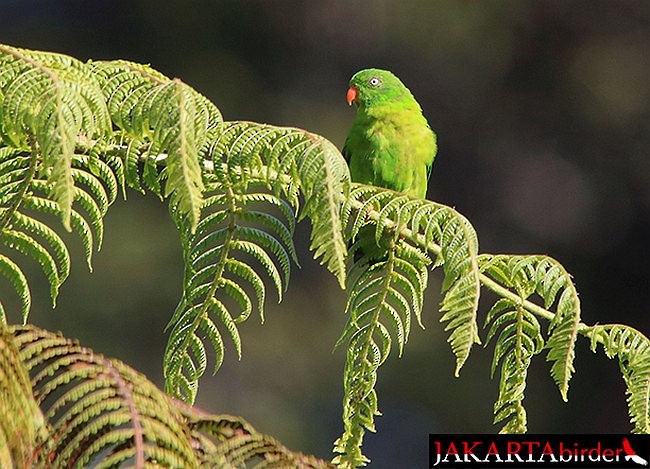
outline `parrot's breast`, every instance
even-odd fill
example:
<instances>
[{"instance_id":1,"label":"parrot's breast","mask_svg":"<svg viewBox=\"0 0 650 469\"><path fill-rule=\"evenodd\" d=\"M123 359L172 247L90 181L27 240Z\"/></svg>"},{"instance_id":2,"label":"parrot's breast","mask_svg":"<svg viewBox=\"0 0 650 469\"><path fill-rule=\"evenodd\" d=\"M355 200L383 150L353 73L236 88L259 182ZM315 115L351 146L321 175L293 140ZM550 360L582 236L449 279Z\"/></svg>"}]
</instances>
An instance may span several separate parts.
<instances>
[{"instance_id":1,"label":"parrot's breast","mask_svg":"<svg viewBox=\"0 0 650 469\"><path fill-rule=\"evenodd\" d=\"M420 198L425 198L428 181L428 172L436 152L435 136L421 112L379 109L353 125L353 129L357 128L358 132L351 131L346 144L350 152L350 170L353 181L380 186Z\"/></svg>"}]
</instances>

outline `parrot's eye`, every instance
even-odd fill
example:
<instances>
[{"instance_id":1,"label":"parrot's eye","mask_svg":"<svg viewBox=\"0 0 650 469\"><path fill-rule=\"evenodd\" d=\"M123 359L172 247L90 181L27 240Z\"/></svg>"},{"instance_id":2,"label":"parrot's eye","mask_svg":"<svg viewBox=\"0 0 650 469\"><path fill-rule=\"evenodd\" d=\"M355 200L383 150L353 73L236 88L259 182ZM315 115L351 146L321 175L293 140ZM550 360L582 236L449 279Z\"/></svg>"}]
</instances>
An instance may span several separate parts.
<instances>
[{"instance_id":1,"label":"parrot's eye","mask_svg":"<svg viewBox=\"0 0 650 469\"><path fill-rule=\"evenodd\" d=\"M381 80L379 79L380 78L374 77L369 80L369 84L374 87L376 87L380 85L381 84Z\"/></svg>"}]
</instances>

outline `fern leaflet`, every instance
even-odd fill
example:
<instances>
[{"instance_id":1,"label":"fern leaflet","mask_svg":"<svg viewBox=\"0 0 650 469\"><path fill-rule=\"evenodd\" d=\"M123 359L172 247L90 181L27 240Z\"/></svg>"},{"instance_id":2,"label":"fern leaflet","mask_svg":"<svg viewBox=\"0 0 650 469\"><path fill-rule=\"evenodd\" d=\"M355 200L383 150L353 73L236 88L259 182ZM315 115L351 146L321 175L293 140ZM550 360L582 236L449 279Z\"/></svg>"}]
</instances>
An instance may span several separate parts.
<instances>
[{"instance_id":1,"label":"fern leaflet","mask_svg":"<svg viewBox=\"0 0 650 469\"><path fill-rule=\"evenodd\" d=\"M205 150L205 157L211 159L212 172L204 174L207 190L204 209L206 213L199 223L196 234L181 219L177 220L185 253L186 279L183 297L169 325L171 333L164 361L167 391L191 402L195 397L199 377L205 372L207 361L204 342L196 333L201 333L208 339L216 353L215 372L223 360L225 346L217 323L224 325L239 357L241 353L241 342L236 324L248 318L254 302L243 284L249 284L261 315L266 292L262 277L252 265L257 264L272 283L280 298L289 278L291 260L297 262L292 239L300 192L306 201L299 217L309 216L312 221L312 247L340 280L344 278L345 248L339 215L340 207L348 179L347 167L340 154L329 142L301 131L249 123L224 123ZM173 216L176 207L173 198L170 205ZM239 314L230 312L238 308ZM252 192L252 187L262 188Z\"/></svg>"},{"instance_id":2,"label":"fern leaflet","mask_svg":"<svg viewBox=\"0 0 650 469\"><path fill-rule=\"evenodd\" d=\"M177 467L198 467L196 457L185 435L183 418L162 392L144 377L119 361L106 358L58 334L27 326L12 328L21 357L30 374L35 397L49 424L49 438L41 443L41 447L37 454L52 467L113 467L130 460L139 468L149 464L159 464Z\"/></svg>"},{"instance_id":3,"label":"fern leaflet","mask_svg":"<svg viewBox=\"0 0 650 469\"><path fill-rule=\"evenodd\" d=\"M490 326L486 341L486 345L495 337L496 341L491 371L493 377L497 367L501 364L501 376L498 399L494 406L494 423L508 420L501 430L502 433L525 433L527 428L526 411L522 404L526 383L527 372L532 358L542 350L544 343L539 323L534 315L526 310L520 305L509 299L502 298L496 302L488 313L485 324Z\"/></svg>"},{"instance_id":4,"label":"fern leaflet","mask_svg":"<svg viewBox=\"0 0 650 469\"><path fill-rule=\"evenodd\" d=\"M70 271L70 256L62 238L41 219L48 214L63 217L61 206L49 198L49 183L36 174L38 158L36 154L27 155L23 152L0 146L0 178L7 183L0 192L0 245L33 259L39 264L50 285L50 293L54 305L60 288ZM117 194L116 177L111 167L102 161L91 161L88 155L75 154L72 161L71 174L75 183L74 190L74 204L69 215L71 227L79 236L84 246L89 269L91 264L93 250L100 248L103 236L103 218ZM27 318L31 301L27 283L16 270L23 272L16 260L10 264L5 261L3 272L21 294L23 322ZM2 256L7 260L14 257L7 253Z\"/></svg>"},{"instance_id":5,"label":"fern leaflet","mask_svg":"<svg viewBox=\"0 0 650 469\"><path fill-rule=\"evenodd\" d=\"M111 130L109 114L96 79L82 63L68 56L52 53L36 52L0 45L0 130L0 139L13 148L38 150L43 165L38 168L39 174L46 178L49 194L60 207L60 214L64 225L69 231L73 202L75 197L72 165L77 136L83 135L91 139L101 139L108 135Z\"/></svg>"},{"instance_id":6,"label":"fern leaflet","mask_svg":"<svg viewBox=\"0 0 650 469\"><path fill-rule=\"evenodd\" d=\"M214 164L213 169L225 184L234 183L245 186L249 180L261 180L268 184L276 195L283 195L293 207L298 207L298 194L303 193L304 205L297 219L309 218L312 222L311 245L315 258L319 258L336 277L342 287L345 283L347 249L345 245L340 215L341 206L349 190L349 174L346 162L333 144L322 137L298 129L277 127L249 122L227 122L207 150Z\"/></svg>"},{"instance_id":7,"label":"fern leaflet","mask_svg":"<svg viewBox=\"0 0 650 469\"><path fill-rule=\"evenodd\" d=\"M373 220L378 226L376 241L380 240L383 232L389 228L395 237L407 236L414 245L430 250L437 258L433 266L442 266L445 276L442 288L444 295L441 307L442 316L441 321L447 323L445 330L451 331L448 340L456 357L456 376L468 358L472 345L480 342L476 317L480 292L480 274L477 262L478 243L474 229L464 217L449 207L426 200L411 199L406 196L398 196L392 191L361 185L355 185L349 199L344 208L344 221L355 215L352 225L352 233L354 237L367 218Z\"/></svg>"},{"instance_id":8,"label":"fern leaflet","mask_svg":"<svg viewBox=\"0 0 650 469\"><path fill-rule=\"evenodd\" d=\"M627 387L627 397L630 419L634 426L633 431L637 433L650 433L650 340L638 331L628 326L615 324L613 325L598 325L588 328L584 333L591 337L592 343L591 347L594 352L598 343L602 343L606 354L609 358L618 357L621 372Z\"/></svg>"},{"instance_id":9,"label":"fern leaflet","mask_svg":"<svg viewBox=\"0 0 650 469\"><path fill-rule=\"evenodd\" d=\"M13 467L28 467L32 466L33 453L37 446L47 440L47 432L44 425L45 421L32 394L32 389L27 372L20 359L19 351L10 332L6 326L0 324L0 393L1 397L0 402L0 466L8 468Z\"/></svg>"},{"instance_id":10,"label":"fern leaflet","mask_svg":"<svg viewBox=\"0 0 650 469\"><path fill-rule=\"evenodd\" d=\"M164 196L170 196L175 207L190 220L190 225L193 231L199 221L204 189L200 161L201 152L221 121L221 116L217 108L204 97L179 80L171 80L147 66L124 61L90 63L91 70L98 79L114 124L118 127L116 137L127 141L125 160L127 182L136 189L141 190L138 166L141 159L147 160L147 155L166 155L166 169L164 175L166 182ZM162 176L149 164L145 165L144 180L153 191L160 194L160 180Z\"/></svg>"},{"instance_id":11,"label":"fern leaflet","mask_svg":"<svg viewBox=\"0 0 650 469\"><path fill-rule=\"evenodd\" d=\"M551 375L559 389L563 400L567 400L569 381L574 371L575 344L580 324L580 305L577 293L570 276L561 264L548 256L494 255L484 254L479 257L480 268L487 276L508 287L513 289L523 301L535 293L542 298L546 309L555 305L555 314L548 328L549 335L545 347L548 351L547 360L552 362Z\"/></svg>"},{"instance_id":12,"label":"fern leaflet","mask_svg":"<svg viewBox=\"0 0 650 469\"><path fill-rule=\"evenodd\" d=\"M280 198L266 192L221 193L217 175L208 177L207 187L212 189L205 198L204 216L193 235L189 225L177 219L185 250L186 277L183 297L169 324L171 331L164 362L167 392L190 402L195 398L198 380L206 370L207 358L202 336L208 339L216 353L215 373L223 361L225 345L217 323L223 326L232 340L238 357L241 357L241 340L236 325L248 318L255 304L263 320L263 307L266 291L262 276L252 267L256 262L271 280L280 299L289 279L291 259L296 260L293 244L294 214L290 206ZM274 210L280 213L283 219L273 214ZM251 297L251 288L256 302Z\"/></svg>"},{"instance_id":13,"label":"fern leaflet","mask_svg":"<svg viewBox=\"0 0 650 469\"><path fill-rule=\"evenodd\" d=\"M366 464L369 460L361 453L361 446L365 430L375 431L374 417L379 414L375 387L378 369L388 357L395 336L400 356L408 339L413 314L420 321L424 289L427 284L429 258L418 249L399 239L384 239L390 233L382 233L381 224L372 232L359 225L363 217L357 216L351 227L351 237L356 239L351 252L357 252L357 261L352 267L349 278L354 280L349 287L346 311L349 320L336 346L347 343L347 356L344 374L344 406L343 411L344 433L335 443L334 452L339 453L333 461L343 467L355 467ZM381 245L375 251L383 252L378 258L371 253L369 245L378 239ZM353 191L353 196L364 190L358 188ZM344 220L348 220L350 211L346 213Z\"/></svg>"},{"instance_id":14,"label":"fern leaflet","mask_svg":"<svg viewBox=\"0 0 650 469\"><path fill-rule=\"evenodd\" d=\"M195 450L200 456L200 463L206 467L248 467L313 469L333 467L331 464L311 456L291 451L270 436L258 433L249 423L240 418L227 415L211 415L178 401L174 401L185 417L190 432Z\"/></svg>"}]
</instances>

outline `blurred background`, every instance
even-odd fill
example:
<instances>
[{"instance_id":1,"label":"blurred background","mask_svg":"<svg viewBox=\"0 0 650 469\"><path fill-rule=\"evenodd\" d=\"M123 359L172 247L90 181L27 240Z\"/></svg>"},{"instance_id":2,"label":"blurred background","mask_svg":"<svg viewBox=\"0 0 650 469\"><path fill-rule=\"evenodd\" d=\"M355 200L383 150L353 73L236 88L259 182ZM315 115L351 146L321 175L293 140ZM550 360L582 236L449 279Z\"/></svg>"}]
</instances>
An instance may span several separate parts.
<instances>
[{"instance_id":1,"label":"blurred background","mask_svg":"<svg viewBox=\"0 0 650 469\"><path fill-rule=\"evenodd\" d=\"M415 94L439 139L439 151L430 182L429 198L456 207L476 227L482 252L541 253L555 257L573 274L581 299L585 323L623 322L649 334L650 275L650 4L645 1L485 1L471 0L245 1L225 0L178 2L155 0L103 1L58 1L0 0L0 42L15 46L66 53L80 59L126 59L150 64L170 77L179 77L214 101L229 121L241 119L301 127L325 136L341 147L355 112L345 102L348 78L360 68L377 67L393 70ZM309 225L301 223L296 237L302 269L296 270L283 303L268 297L265 324L253 317L241 327L244 358L238 363L231 346L220 373L202 379L197 404L212 412L238 414L292 448L330 459L333 440L341 434L343 350L331 351L344 325L344 293L308 251ZM30 321L72 337L106 355L118 357L162 385L161 360L167 337L163 330L180 297L182 269L180 244L165 205L155 198L131 192L108 212L104 248L94 256L94 272L89 276L78 241L72 241L73 270L52 311L45 282L36 268L31 272L34 304ZM454 360L438 321L440 277L434 275L427 293L426 330L414 329L402 359L395 353L380 370L378 433L366 435L365 452L377 467L423 467L427 462L428 433L494 432L491 407L497 395L498 379L490 380L491 349L475 348L459 379L453 378ZM616 362L589 351L588 341L580 337L568 404L562 402L542 354L532 364L526 395L530 433L629 432L624 385ZM482 313L491 305L485 294Z\"/></svg>"}]
</instances>

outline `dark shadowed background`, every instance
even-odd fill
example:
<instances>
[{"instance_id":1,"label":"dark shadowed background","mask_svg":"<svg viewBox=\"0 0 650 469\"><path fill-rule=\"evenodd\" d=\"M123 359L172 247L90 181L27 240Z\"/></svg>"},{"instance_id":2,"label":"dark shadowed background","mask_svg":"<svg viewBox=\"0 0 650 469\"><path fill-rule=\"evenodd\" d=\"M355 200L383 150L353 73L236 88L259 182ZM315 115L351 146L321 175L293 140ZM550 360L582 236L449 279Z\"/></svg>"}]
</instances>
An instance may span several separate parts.
<instances>
[{"instance_id":1,"label":"dark shadowed background","mask_svg":"<svg viewBox=\"0 0 650 469\"><path fill-rule=\"evenodd\" d=\"M624 322L649 335L650 275L650 4L646 1L438 1L424 0L308 1L52 1L0 0L0 42L15 46L66 53L83 60L120 58L147 63L171 77L178 77L213 100L228 120L242 119L301 127L326 136L340 147L355 112L344 103L349 77L362 67L388 68L400 76L417 98L438 135L440 148L430 181L429 198L455 207L476 226L482 252L543 253L555 257L573 274L581 298L585 323ZM259 430L274 435L290 447L329 459L333 440L341 433L342 372L345 354L331 349L344 325L344 294L331 276L313 260L307 248L309 225L302 223L297 236L301 264L281 305L268 298L265 325L254 317L241 327L244 356L238 363L231 347L219 375L202 379L197 404L213 412L243 415ZM73 272L63 287L55 311L50 308L47 289L38 270L30 271L35 296L31 322L78 338L96 351L122 359L162 385L161 360L167 337L163 330L180 296L182 269L180 244L164 203L132 192L108 212L104 248L94 257L92 276L87 273L78 241L73 241ZM491 419L499 381L489 379L490 351L476 346L459 379L453 378L454 361L438 321L439 277L434 274L428 293L424 331L416 328L401 360L394 354L380 370L378 434L366 436L365 452L377 467L424 467L429 433L495 432ZM541 433L629 432L624 386L616 362L589 351L588 341L580 338L568 403L562 402L542 354L532 363L525 403L529 412L529 431Z\"/></svg>"}]
</instances>

